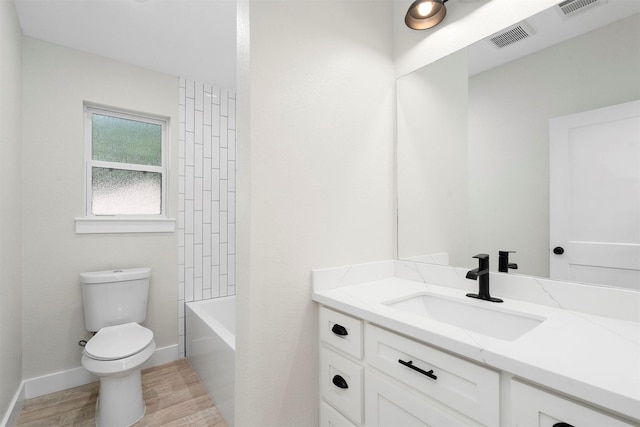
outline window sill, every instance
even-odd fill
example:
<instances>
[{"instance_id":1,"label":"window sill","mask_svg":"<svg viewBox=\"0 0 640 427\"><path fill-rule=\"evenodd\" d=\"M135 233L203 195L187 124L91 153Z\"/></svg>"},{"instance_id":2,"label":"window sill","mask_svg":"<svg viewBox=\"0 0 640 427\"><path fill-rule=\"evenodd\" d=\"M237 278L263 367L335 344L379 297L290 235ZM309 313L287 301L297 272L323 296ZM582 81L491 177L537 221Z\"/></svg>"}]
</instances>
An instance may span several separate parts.
<instances>
[{"instance_id":1,"label":"window sill","mask_svg":"<svg viewBox=\"0 0 640 427\"><path fill-rule=\"evenodd\" d=\"M164 217L160 218L153 218L99 217L89 217L85 218L75 218L75 230L76 234L120 233L170 233L175 231L175 219L168 218Z\"/></svg>"}]
</instances>

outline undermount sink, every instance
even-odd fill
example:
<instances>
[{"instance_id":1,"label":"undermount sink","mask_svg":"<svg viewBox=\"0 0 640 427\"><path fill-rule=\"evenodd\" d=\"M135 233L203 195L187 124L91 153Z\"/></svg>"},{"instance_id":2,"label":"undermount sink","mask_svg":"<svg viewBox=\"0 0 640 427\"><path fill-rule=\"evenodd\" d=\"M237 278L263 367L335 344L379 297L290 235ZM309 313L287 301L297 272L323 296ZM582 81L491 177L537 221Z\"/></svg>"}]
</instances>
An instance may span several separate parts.
<instances>
[{"instance_id":1,"label":"undermount sink","mask_svg":"<svg viewBox=\"0 0 640 427\"><path fill-rule=\"evenodd\" d=\"M403 312L413 314L458 327L481 334L506 341L512 341L520 337L541 323L546 319L498 307L481 307L480 304L493 304L484 302L464 300L425 293L387 302L384 305Z\"/></svg>"}]
</instances>

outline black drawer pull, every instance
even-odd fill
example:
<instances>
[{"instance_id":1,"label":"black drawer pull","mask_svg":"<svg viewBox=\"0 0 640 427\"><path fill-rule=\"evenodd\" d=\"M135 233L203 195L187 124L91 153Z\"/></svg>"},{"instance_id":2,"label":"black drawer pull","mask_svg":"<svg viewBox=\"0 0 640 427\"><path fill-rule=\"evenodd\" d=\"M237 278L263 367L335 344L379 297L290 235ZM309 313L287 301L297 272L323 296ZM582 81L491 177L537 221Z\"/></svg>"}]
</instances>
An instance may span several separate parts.
<instances>
[{"instance_id":1,"label":"black drawer pull","mask_svg":"<svg viewBox=\"0 0 640 427\"><path fill-rule=\"evenodd\" d=\"M433 374L433 370L426 371L415 366L414 366L412 361L407 362L400 359L399 358L398 362L403 365L409 367L409 368L418 372L434 380L437 380L437 376Z\"/></svg>"},{"instance_id":2,"label":"black drawer pull","mask_svg":"<svg viewBox=\"0 0 640 427\"><path fill-rule=\"evenodd\" d=\"M342 389L348 389L348 385L346 381L343 377L339 375L335 375L332 380L333 384L338 387Z\"/></svg>"},{"instance_id":3,"label":"black drawer pull","mask_svg":"<svg viewBox=\"0 0 640 427\"><path fill-rule=\"evenodd\" d=\"M551 427L573 427L573 426L567 423L563 422L560 422L555 424Z\"/></svg>"},{"instance_id":4,"label":"black drawer pull","mask_svg":"<svg viewBox=\"0 0 640 427\"><path fill-rule=\"evenodd\" d=\"M337 324L334 324L332 328L332 332L337 335L341 336L345 336L348 335L348 330L347 332L346 328L341 325Z\"/></svg>"}]
</instances>

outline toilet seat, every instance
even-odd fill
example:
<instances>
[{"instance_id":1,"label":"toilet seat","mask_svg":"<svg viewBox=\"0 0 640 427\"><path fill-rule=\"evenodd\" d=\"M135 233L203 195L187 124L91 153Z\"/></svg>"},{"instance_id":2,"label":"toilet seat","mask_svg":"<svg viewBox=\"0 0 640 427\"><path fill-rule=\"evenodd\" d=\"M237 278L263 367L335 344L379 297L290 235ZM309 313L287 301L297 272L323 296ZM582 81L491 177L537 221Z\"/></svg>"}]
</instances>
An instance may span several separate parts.
<instances>
[{"instance_id":1,"label":"toilet seat","mask_svg":"<svg viewBox=\"0 0 640 427\"><path fill-rule=\"evenodd\" d=\"M89 357L95 360L108 361L123 359L140 352L149 346L153 339L153 332L136 323L133 322L124 324L106 327L100 329L95 336L88 341L84 349L85 354Z\"/></svg>"}]
</instances>

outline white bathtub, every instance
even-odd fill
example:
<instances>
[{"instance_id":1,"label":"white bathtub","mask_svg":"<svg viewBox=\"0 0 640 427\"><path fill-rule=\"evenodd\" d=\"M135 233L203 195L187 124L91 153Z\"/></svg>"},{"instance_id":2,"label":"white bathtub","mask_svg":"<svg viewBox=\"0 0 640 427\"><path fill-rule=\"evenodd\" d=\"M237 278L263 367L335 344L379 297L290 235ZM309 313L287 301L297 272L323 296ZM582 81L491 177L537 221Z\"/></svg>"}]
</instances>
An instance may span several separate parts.
<instances>
[{"instance_id":1,"label":"white bathtub","mask_svg":"<svg viewBox=\"0 0 640 427\"><path fill-rule=\"evenodd\" d=\"M194 370L212 398L216 407L230 427L234 426L235 321L235 296L230 296L186 304L186 356Z\"/></svg>"}]
</instances>

